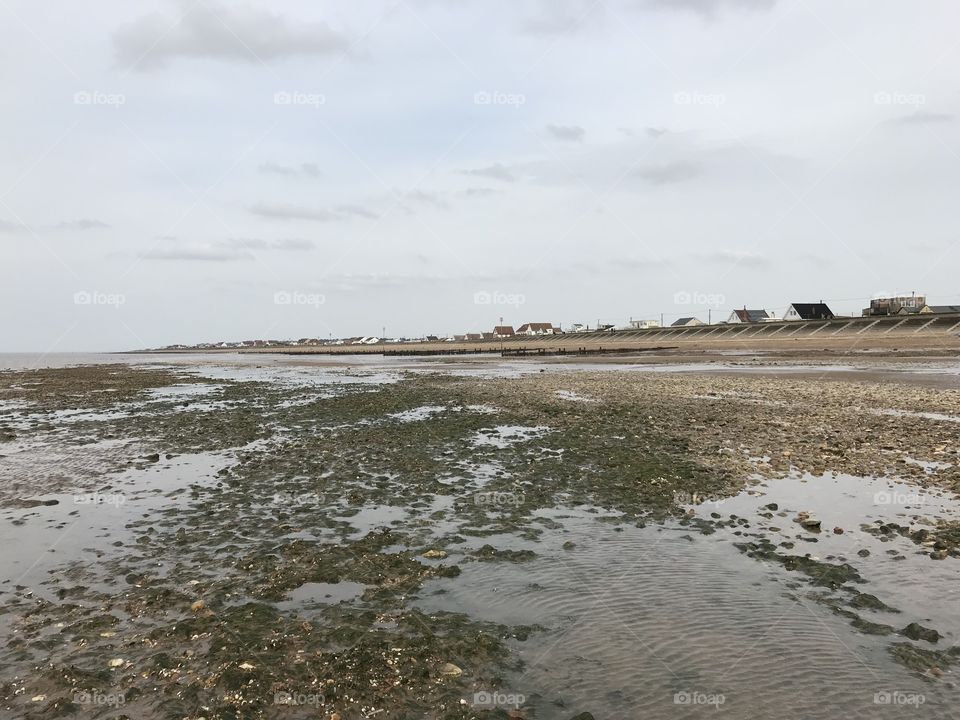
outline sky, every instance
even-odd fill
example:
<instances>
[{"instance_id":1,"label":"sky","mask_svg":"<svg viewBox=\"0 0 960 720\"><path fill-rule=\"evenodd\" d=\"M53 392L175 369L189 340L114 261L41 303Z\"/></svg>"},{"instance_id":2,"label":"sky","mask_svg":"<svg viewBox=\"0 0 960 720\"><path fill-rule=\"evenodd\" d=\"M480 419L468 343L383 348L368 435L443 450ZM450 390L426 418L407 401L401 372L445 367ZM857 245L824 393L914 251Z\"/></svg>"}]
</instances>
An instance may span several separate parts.
<instances>
[{"instance_id":1,"label":"sky","mask_svg":"<svg viewBox=\"0 0 960 720\"><path fill-rule=\"evenodd\" d=\"M0 1L0 352L48 352L124 350L220 340L439 335L490 330L498 322L627 323L629 319L725 318L733 307L766 308L781 315L791 302L828 301L835 313L857 313L874 296L917 291L936 304L960 304L956 187L960 178L960 7L952 0L496 0L235 1L207 0Z\"/></svg>"}]
</instances>

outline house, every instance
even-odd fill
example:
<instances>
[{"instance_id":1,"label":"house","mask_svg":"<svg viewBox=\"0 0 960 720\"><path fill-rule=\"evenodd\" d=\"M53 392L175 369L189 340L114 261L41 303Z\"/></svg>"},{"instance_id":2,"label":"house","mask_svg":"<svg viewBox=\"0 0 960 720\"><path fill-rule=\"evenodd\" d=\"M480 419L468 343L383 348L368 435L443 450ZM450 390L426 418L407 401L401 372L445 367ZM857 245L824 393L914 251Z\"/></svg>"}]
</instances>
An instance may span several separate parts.
<instances>
[{"instance_id":1,"label":"house","mask_svg":"<svg viewBox=\"0 0 960 720\"><path fill-rule=\"evenodd\" d=\"M919 312L922 314L939 314L960 313L960 306L950 305L933 306L925 305Z\"/></svg>"},{"instance_id":2,"label":"house","mask_svg":"<svg viewBox=\"0 0 960 720\"><path fill-rule=\"evenodd\" d=\"M453 337L454 340L459 342L464 341L467 339L467 335L461 335L455 334Z\"/></svg>"},{"instance_id":3,"label":"house","mask_svg":"<svg viewBox=\"0 0 960 720\"><path fill-rule=\"evenodd\" d=\"M818 303L795 303L791 304L784 315L783 319L788 321L803 320L826 320L833 319L835 316L826 304L820 302Z\"/></svg>"},{"instance_id":4,"label":"house","mask_svg":"<svg viewBox=\"0 0 960 720\"><path fill-rule=\"evenodd\" d=\"M683 317L685 318L680 318L672 323L670 327L688 327L701 326L705 324L695 317Z\"/></svg>"},{"instance_id":5,"label":"house","mask_svg":"<svg viewBox=\"0 0 960 720\"><path fill-rule=\"evenodd\" d=\"M552 323L527 323L520 326L516 331L516 335L526 335L530 336L541 335L551 335L556 333L559 329L553 327Z\"/></svg>"},{"instance_id":6,"label":"house","mask_svg":"<svg viewBox=\"0 0 960 720\"><path fill-rule=\"evenodd\" d=\"M728 318L726 322L731 324L742 323L751 323L766 322L777 319L775 315L763 309L755 310L749 310L745 307L742 309L735 309Z\"/></svg>"},{"instance_id":7,"label":"house","mask_svg":"<svg viewBox=\"0 0 960 720\"><path fill-rule=\"evenodd\" d=\"M629 322L632 329L645 329L661 327L659 321L655 320L635 320L631 319Z\"/></svg>"},{"instance_id":8,"label":"house","mask_svg":"<svg viewBox=\"0 0 960 720\"><path fill-rule=\"evenodd\" d=\"M502 325L494 327L493 334L496 338L500 338L513 337L515 334L514 330L512 326L504 326Z\"/></svg>"},{"instance_id":9,"label":"house","mask_svg":"<svg viewBox=\"0 0 960 720\"><path fill-rule=\"evenodd\" d=\"M590 329L581 323L574 323L571 327L571 331L576 333L577 332L583 332Z\"/></svg>"},{"instance_id":10,"label":"house","mask_svg":"<svg viewBox=\"0 0 960 720\"><path fill-rule=\"evenodd\" d=\"M497 339L497 335L495 333L491 332L485 332L483 333L482 334L482 339L485 340L493 340Z\"/></svg>"},{"instance_id":11,"label":"house","mask_svg":"<svg viewBox=\"0 0 960 720\"><path fill-rule=\"evenodd\" d=\"M471 341L478 341L483 339L482 333L466 333L466 340Z\"/></svg>"},{"instance_id":12,"label":"house","mask_svg":"<svg viewBox=\"0 0 960 720\"><path fill-rule=\"evenodd\" d=\"M926 305L926 297L913 294L909 296L880 297L871 299L870 307L863 309L862 316L880 316L917 313Z\"/></svg>"},{"instance_id":13,"label":"house","mask_svg":"<svg viewBox=\"0 0 960 720\"><path fill-rule=\"evenodd\" d=\"M614 324L598 324L596 330L597 331L614 331L616 328Z\"/></svg>"}]
</instances>

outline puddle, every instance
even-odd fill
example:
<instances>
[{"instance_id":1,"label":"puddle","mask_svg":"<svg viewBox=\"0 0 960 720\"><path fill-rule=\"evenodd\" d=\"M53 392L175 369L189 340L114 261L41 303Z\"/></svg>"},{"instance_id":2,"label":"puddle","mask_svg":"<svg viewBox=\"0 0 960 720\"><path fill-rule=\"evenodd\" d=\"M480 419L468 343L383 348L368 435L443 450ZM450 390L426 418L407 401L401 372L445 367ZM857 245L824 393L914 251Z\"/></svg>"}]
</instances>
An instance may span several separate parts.
<instances>
[{"instance_id":1,"label":"puddle","mask_svg":"<svg viewBox=\"0 0 960 720\"><path fill-rule=\"evenodd\" d=\"M501 449L508 447L513 444L524 442L541 437L549 432L551 428L544 426L531 427L502 425L479 431L473 436L472 442L475 447L493 447Z\"/></svg>"},{"instance_id":2,"label":"puddle","mask_svg":"<svg viewBox=\"0 0 960 720\"><path fill-rule=\"evenodd\" d=\"M279 610L287 611L352 601L360 597L367 588L364 584L347 581L333 583L325 583L313 582L307 583L291 591L284 600L274 603Z\"/></svg>"}]
</instances>

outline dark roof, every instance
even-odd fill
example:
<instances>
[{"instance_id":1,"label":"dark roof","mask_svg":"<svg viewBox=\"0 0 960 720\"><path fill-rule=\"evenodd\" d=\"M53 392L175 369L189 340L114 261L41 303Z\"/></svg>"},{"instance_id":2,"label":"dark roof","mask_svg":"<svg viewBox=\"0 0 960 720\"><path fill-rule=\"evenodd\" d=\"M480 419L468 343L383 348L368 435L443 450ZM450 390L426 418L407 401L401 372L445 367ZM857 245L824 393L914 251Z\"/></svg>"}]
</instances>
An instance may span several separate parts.
<instances>
[{"instance_id":1,"label":"dark roof","mask_svg":"<svg viewBox=\"0 0 960 720\"><path fill-rule=\"evenodd\" d=\"M762 320L772 317L767 311L762 309L758 310L738 309L734 311L738 317L742 322L759 322Z\"/></svg>"},{"instance_id":2,"label":"dark roof","mask_svg":"<svg viewBox=\"0 0 960 720\"><path fill-rule=\"evenodd\" d=\"M960 313L960 306L950 305L939 305L935 306L929 305L925 307L927 307L933 313L939 314L948 313Z\"/></svg>"},{"instance_id":3,"label":"dark roof","mask_svg":"<svg viewBox=\"0 0 960 720\"><path fill-rule=\"evenodd\" d=\"M834 317L834 315L828 306L824 303L792 303L792 307L802 319L829 319Z\"/></svg>"},{"instance_id":4,"label":"dark roof","mask_svg":"<svg viewBox=\"0 0 960 720\"><path fill-rule=\"evenodd\" d=\"M512 326L496 326L493 331L495 334L502 335L514 335L514 330Z\"/></svg>"},{"instance_id":5,"label":"dark roof","mask_svg":"<svg viewBox=\"0 0 960 720\"><path fill-rule=\"evenodd\" d=\"M697 319L694 317L684 317L679 319L672 323L672 326L685 326Z\"/></svg>"}]
</instances>

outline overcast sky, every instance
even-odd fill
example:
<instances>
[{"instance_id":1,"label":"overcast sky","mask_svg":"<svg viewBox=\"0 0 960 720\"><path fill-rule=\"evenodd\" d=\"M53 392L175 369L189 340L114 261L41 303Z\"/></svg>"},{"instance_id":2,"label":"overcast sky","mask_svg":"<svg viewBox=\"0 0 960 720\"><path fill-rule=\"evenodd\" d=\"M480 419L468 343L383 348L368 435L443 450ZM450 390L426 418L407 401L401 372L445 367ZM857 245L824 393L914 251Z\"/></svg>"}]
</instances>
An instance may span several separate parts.
<instances>
[{"instance_id":1,"label":"overcast sky","mask_svg":"<svg viewBox=\"0 0 960 720\"><path fill-rule=\"evenodd\" d=\"M122 350L181 342L358 335L412 335L489 330L496 322L624 323L631 317L726 316L732 307L764 307L781 313L791 301L829 300L836 311L855 312L873 295L917 290L939 304L960 303L957 191L960 174L960 8L954 0L498 0L327 1L113 0L0 1L0 304L0 351Z\"/></svg>"}]
</instances>

